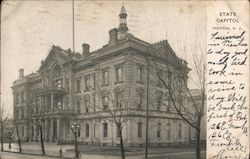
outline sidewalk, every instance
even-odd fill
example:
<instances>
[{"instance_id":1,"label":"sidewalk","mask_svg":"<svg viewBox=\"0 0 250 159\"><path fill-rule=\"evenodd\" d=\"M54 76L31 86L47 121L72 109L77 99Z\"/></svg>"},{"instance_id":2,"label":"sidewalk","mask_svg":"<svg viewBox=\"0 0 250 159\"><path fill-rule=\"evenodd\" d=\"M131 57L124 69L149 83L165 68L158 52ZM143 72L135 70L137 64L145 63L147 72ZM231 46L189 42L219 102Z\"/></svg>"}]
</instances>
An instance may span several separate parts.
<instances>
[{"instance_id":1,"label":"sidewalk","mask_svg":"<svg viewBox=\"0 0 250 159\"><path fill-rule=\"evenodd\" d=\"M193 148L166 148L163 147L159 148L149 148L149 153L148 158L153 159L191 159L195 158L195 153ZM83 145L79 145L79 149L82 155L82 158L91 159L120 159L120 148L118 147L107 147L99 146ZM72 145L59 145L52 143L45 143L45 148L46 156L54 157L59 158L59 151L60 147L62 149L62 153L64 158L74 158L75 154L74 146ZM41 150L41 146L39 142L37 143L23 143L22 146L23 153L34 154L41 156L42 151ZM144 148L125 148L126 159L143 159L144 157ZM12 143L12 147L10 150L8 147L8 143L4 144L4 150L7 151L15 152L19 152L19 148L17 143ZM202 151L202 158L205 158L205 151Z\"/></svg>"}]
</instances>

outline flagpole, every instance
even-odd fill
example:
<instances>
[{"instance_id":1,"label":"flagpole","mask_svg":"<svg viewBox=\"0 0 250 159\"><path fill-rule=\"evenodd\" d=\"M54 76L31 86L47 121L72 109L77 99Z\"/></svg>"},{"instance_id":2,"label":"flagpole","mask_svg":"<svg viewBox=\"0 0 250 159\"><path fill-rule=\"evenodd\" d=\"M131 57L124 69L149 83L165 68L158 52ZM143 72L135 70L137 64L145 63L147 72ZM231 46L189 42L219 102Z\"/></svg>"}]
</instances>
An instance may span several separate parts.
<instances>
[{"instance_id":1,"label":"flagpole","mask_svg":"<svg viewBox=\"0 0 250 159\"><path fill-rule=\"evenodd\" d=\"M75 25L74 12L74 0L72 0L72 17L73 15L72 20L72 36L73 48L73 52L75 52Z\"/></svg>"}]
</instances>

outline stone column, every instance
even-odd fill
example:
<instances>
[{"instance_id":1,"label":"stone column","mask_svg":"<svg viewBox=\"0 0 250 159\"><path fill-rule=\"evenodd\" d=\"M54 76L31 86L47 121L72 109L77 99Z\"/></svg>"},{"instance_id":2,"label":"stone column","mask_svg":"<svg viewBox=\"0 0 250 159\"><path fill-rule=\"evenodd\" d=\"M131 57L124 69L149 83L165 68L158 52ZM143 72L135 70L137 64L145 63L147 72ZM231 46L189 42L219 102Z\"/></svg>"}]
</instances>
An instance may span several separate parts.
<instances>
[{"instance_id":1,"label":"stone column","mask_svg":"<svg viewBox=\"0 0 250 159\"><path fill-rule=\"evenodd\" d=\"M32 136L32 128L33 130L32 119L29 124L30 124L30 130L29 141L31 142L32 141L34 136Z\"/></svg>"},{"instance_id":2,"label":"stone column","mask_svg":"<svg viewBox=\"0 0 250 159\"><path fill-rule=\"evenodd\" d=\"M132 123L130 123L130 120L128 120L126 124L125 127L128 127L126 128L127 129L127 144L130 144L131 143L131 136L133 135L131 134L133 130L133 129L131 125ZM135 130L137 130L135 129ZM136 132L137 132L137 131Z\"/></svg>"},{"instance_id":3,"label":"stone column","mask_svg":"<svg viewBox=\"0 0 250 159\"><path fill-rule=\"evenodd\" d=\"M47 141L48 135L48 119L45 119L45 124L44 131L45 129L44 133L45 131L44 137L44 141L48 142Z\"/></svg>"},{"instance_id":4,"label":"stone column","mask_svg":"<svg viewBox=\"0 0 250 159\"><path fill-rule=\"evenodd\" d=\"M50 142L53 142L54 134L53 135L54 130L53 121L53 117L50 121Z\"/></svg>"},{"instance_id":5,"label":"stone column","mask_svg":"<svg viewBox=\"0 0 250 159\"><path fill-rule=\"evenodd\" d=\"M60 125L60 119L57 119L57 142L59 143L61 140Z\"/></svg>"},{"instance_id":6,"label":"stone column","mask_svg":"<svg viewBox=\"0 0 250 159\"><path fill-rule=\"evenodd\" d=\"M51 97L51 111L53 111L54 101L54 94L52 92Z\"/></svg>"}]
</instances>

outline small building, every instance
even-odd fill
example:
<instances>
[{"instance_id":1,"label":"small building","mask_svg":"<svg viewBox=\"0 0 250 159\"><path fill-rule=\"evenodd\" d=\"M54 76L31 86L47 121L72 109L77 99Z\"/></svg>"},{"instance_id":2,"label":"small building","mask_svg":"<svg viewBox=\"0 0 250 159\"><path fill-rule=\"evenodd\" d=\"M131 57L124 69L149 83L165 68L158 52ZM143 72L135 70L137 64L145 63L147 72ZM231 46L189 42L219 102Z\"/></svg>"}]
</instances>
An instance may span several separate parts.
<instances>
[{"instance_id":1,"label":"small building","mask_svg":"<svg viewBox=\"0 0 250 159\"><path fill-rule=\"evenodd\" d=\"M145 142L146 108L149 107L149 143L152 145L163 145L184 143L189 141L189 127L176 113L168 98L164 87L160 86L155 75L157 71L166 70L166 67L170 67L173 72L181 70L185 72L185 78L187 78L188 71L187 62L178 58L166 39L153 44L149 43L137 38L128 32L127 19L127 15L124 5L119 13L120 23L118 28L114 28L109 31L109 40L107 44L95 51L90 52L90 45L86 43L82 44L82 53L72 52L70 49L66 50L58 46L53 46L45 60L43 60L39 69L36 73L25 75L23 69L19 69L19 78L15 80L12 87L14 99L14 120L20 129L22 140L33 142L39 141L39 132L36 122L42 122L43 132L45 142L53 142L64 143L71 142L75 139L70 127L76 122L81 126L77 131L78 141L85 144L106 145L118 145L120 141L120 137L116 126L112 121L112 114L109 113L107 102L107 92L112 92L116 105L119 105L119 92L132 97L129 102L126 108L127 112L123 117L129 116L123 128L123 137L125 145L143 145ZM124 109L118 106L112 109L113 112L119 112ZM182 100L186 99L184 94Z\"/></svg>"}]
</instances>

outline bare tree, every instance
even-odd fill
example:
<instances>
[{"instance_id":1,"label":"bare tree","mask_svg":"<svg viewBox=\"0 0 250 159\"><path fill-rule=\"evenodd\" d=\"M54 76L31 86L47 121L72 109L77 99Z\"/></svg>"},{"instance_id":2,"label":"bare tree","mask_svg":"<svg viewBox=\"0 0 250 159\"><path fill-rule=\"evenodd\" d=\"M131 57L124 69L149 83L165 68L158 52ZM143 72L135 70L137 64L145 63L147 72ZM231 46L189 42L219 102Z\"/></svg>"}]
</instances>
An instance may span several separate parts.
<instances>
[{"instance_id":1,"label":"bare tree","mask_svg":"<svg viewBox=\"0 0 250 159\"><path fill-rule=\"evenodd\" d=\"M0 108L0 133L1 147L1 151L4 151L3 143L4 141L3 142L4 138L4 131L8 123L8 112L5 112L3 107L2 106L1 102L0 105L1 103Z\"/></svg>"},{"instance_id":2,"label":"bare tree","mask_svg":"<svg viewBox=\"0 0 250 159\"><path fill-rule=\"evenodd\" d=\"M206 67L205 60L203 54L202 55L203 50L199 47L199 54L193 54L193 64L194 62L193 68L194 74L198 77L193 81L198 88L201 98L201 102L196 101L193 94L191 93L191 89L189 89L187 80L188 78L187 74L190 70L183 66L185 62L177 58L176 59L176 64L178 68L174 68L174 66L169 64L167 56L165 56L165 62L166 70L160 72L156 72L156 78L163 86L167 91L166 95L170 101L177 113L181 118L193 128L195 129L196 133L196 159L201 159L200 152L200 140L201 122L205 112L205 102L206 80ZM190 98L190 105L183 102L185 97Z\"/></svg>"},{"instance_id":3,"label":"bare tree","mask_svg":"<svg viewBox=\"0 0 250 159\"><path fill-rule=\"evenodd\" d=\"M118 135L120 139L120 147L121 155L122 159L125 159L125 154L122 131L124 126L127 122L129 119L131 115L131 111L129 108L129 106L132 100L130 90L123 88L125 87L113 88L115 89L109 88L103 88L95 84L96 86L95 92L100 96L102 101L102 106L98 106L94 105L86 107L89 109L93 109L91 110L98 115L103 118L110 118L110 121L114 123L116 125L118 132L117 136Z\"/></svg>"},{"instance_id":4,"label":"bare tree","mask_svg":"<svg viewBox=\"0 0 250 159\"><path fill-rule=\"evenodd\" d=\"M15 122L14 123L16 131L17 137L19 148L19 152L22 153L22 149L21 138L20 137L18 124Z\"/></svg>"},{"instance_id":5,"label":"bare tree","mask_svg":"<svg viewBox=\"0 0 250 159\"><path fill-rule=\"evenodd\" d=\"M47 153L45 152L44 139L43 135L44 125L44 118L46 114L46 108L44 104L46 103L41 104L38 100L39 96L35 96L35 103L34 107L30 106L28 109L28 111L31 115L32 114L31 118L34 122L33 121L33 126L35 126L35 130L39 132L39 134L41 146L42 153L43 155ZM43 100L42 102L44 102Z\"/></svg>"}]
</instances>

